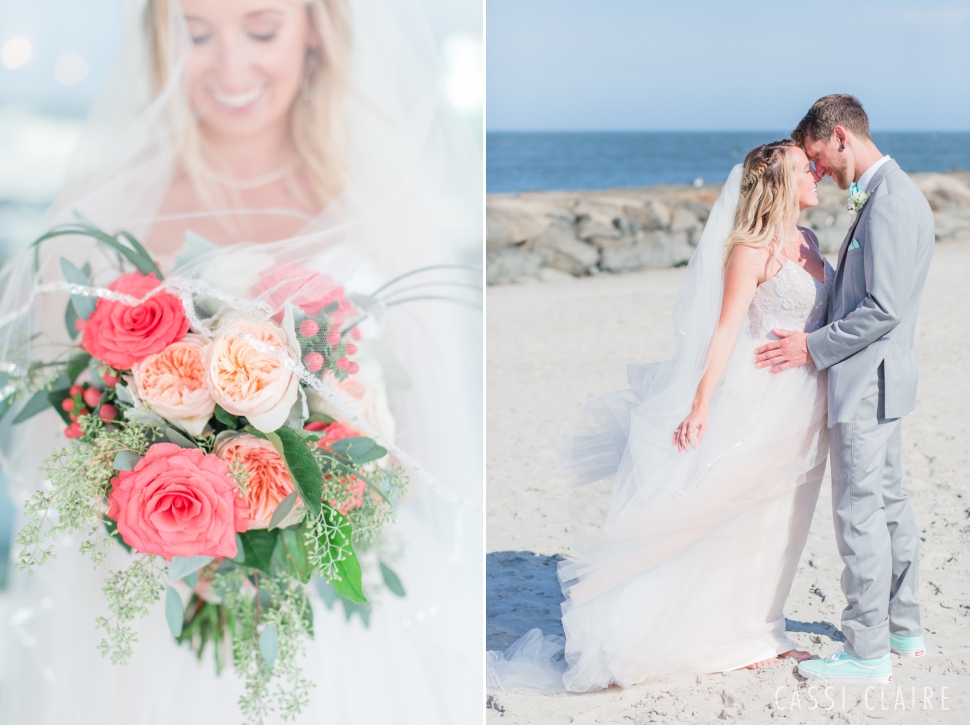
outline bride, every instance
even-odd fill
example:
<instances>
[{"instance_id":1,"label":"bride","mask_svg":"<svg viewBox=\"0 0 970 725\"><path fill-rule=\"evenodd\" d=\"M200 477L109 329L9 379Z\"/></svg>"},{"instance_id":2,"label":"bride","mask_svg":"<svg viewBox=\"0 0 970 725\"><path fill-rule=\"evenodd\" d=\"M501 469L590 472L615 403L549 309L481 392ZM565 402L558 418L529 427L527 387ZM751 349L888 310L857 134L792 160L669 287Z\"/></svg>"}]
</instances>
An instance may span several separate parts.
<instances>
[{"instance_id":1,"label":"bride","mask_svg":"<svg viewBox=\"0 0 970 725\"><path fill-rule=\"evenodd\" d=\"M130 0L128 25L118 63L91 115L74 163L75 175L49 213L45 227L81 219L113 233L126 229L143 242L166 277L205 281L210 287L242 298L262 272L284 270L278 284L252 299L296 298L307 274L327 275L344 288L346 298L367 315L357 347L365 391L328 381L335 400L378 435L408 468L412 482L381 552L400 577L407 595L396 596L371 575L370 610L346 610L312 593L315 637L303 662L303 673L316 684L298 722L445 723L468 721L478 713L481 664L470 658L483 617L479 515L481 496L481 322L476 307L481 266L481 152L440 99L436 50L418 2L401 0ZM200 660L170 637L160 603L138 625L134 656L126 667L113 665L100 656L95 618L105 615L104 574L78 553L79 539L61 536L55 547L56 558L33 573L12 572L9 589L0 595L0 723L237 723L241 680L230 671L217 676L210 652ZM107 284L109 257L87 237L64 237L17 257L0 275L0 350L4 364L39 358L40 345L70 343L64 328L65 294L37 294L40 283L61 282L60 257L91 266L94 283ZM0 428L3 468L18 504L45 483L37 468L53 448L65 445L56 416L49 410L12 429L9 415ZM124 568L126 553L115 546L107 566Z\"/></svg>"},{"instance_id":2,"label":"bride","mask_svg":"<svg viewBox=\"0 0 970 725\"><path fill-rule=\"evenodd\" d=\"M533 629L503 653L487 653L487 681L491 688L540 692L582 692L680 673L708 673L773 664L783 658L808 659L786 634L783 609L809 530L828 453L825 375L808 366L777 374L756 367L754 349L775 336L772 330L813 330L823 325L834 271L820 254L814 233L796 225L800 212L817 204L815 180L805 153L788 140L757 147L730 173L690 263L672 360L631 369L631 390L602 396L589 407L591 429L573 440L570 460L583 481L615 473L613 495L597 549L560 565L559 576L566 599L562 606L565 641Z\"/></svg>"}]
</instances>

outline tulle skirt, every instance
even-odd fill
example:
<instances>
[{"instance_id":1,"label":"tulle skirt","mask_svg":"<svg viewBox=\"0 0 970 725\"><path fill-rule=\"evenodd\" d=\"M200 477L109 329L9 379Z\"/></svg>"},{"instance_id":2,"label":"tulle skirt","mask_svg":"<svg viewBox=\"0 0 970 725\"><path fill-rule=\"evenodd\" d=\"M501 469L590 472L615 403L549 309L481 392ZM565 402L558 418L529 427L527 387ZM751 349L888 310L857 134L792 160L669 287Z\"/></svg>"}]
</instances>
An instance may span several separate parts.
<instances>
[{"instance_id":1,"label":"tulle skirt","mask_svg":"<svg viewBox=\"0 0 970 725\"><path fill-rule=\"evenodd\" d=\"M828 452L825 374L808 365L773 375L754 366L754 349L765 342L744 329L710 405L710 428L698 449L679 454L672 444L673 432L688 410L665 410L655 399L639 404L634 390L604 396L592 407L599 424L594 433L579 438L575 454L590 464L587 470L603 471L609 450L621 451L610 508L598 546L586 555L560 563L559 576L566 599L562 607L565 640L532 630L504 653L488 652L486 677L491 688L540 692L587 691L618 684L624 686L674 673L708 673L735 669L796 647L786 635L783 610L810 527ZM650 367L630 370L634 389L642 389Z\"/></svg>"}]
</instances>

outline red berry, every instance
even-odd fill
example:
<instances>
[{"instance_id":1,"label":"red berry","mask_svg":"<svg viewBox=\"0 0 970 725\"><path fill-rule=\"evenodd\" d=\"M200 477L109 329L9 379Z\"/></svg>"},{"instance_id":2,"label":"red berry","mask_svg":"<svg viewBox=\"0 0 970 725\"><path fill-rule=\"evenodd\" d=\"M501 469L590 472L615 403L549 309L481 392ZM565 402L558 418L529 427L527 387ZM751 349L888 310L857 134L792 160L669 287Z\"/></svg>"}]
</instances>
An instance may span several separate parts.
<instances>
[{"instance_id":1,"label":"red berry","mask_svg":"<svg viewBox=\"0 0 970 725\"><path fill-rule=\"evenodd\" d=\"M303 337L310 338L318 334L319 330L319 325L313 320L308 318L303 320L300 326L299 331Z\"/></svg>"},{"instance_id":2,"label":"red berry","mask_svg":"<svg viewBox=\"0 0 970 725\"><path fill-rule=\"evenodd\" d=\"M334 345L339 344L340 340L340 335L339 331L333 330L328 333L326 340L329 344Z\"/></svg>"},{"instance_id":3,"label":"red berry","mask_svg":"<svg viewBox=\"0 0 970 725\"><path fill-rule=\"evenodd\" d=\"M309 352L304 359L304 363L307 369L311 372L316 372L323 366L324 360L323 356L317 352Z\"/></svg>"},{"instance_id":4,"label":"red berry","mask_svg":"<svg viewBox=\"0 0 970 725\"><path fill-rule=\"evenodd\" d=\"M77 438L81 436L82 432L79 424L75 422L68 426L65 432L66 437L71 438Z\"/></svg>"},{"instance_id":5,"label":"red berry","mask_svg":"<svg viewBox=\"0 0 970 725\"><path fill-rule=\"evenodd\" d=\"M358 340L362 339L362 335L360 331L357 327L353 327L351 331L351 335L353 339Z\"/></svg>"},{"instance_id":6,"label":"red berry","mask_svg":"<svg viewBox=\"0 0 970 725\"><path fill-rule=\"evenodd\" d=\"M89 415L90 411L84 408L82 408L76 413L77 417L78 418Z\"/></svg>"},{"instance_id":7,"label":"red berry","mask_svg":"<svg viewBox=\"0 0 970 725\"><path fill-rule=\"evenodd\" d=\"M337 360L336 364L339 369L347 371L350 366L350 361L346 357L342 357Z\"/></svg>"},{"instance_id":8,"label":"red berry","mask_svg":"<svg viewBox=\"0 0 970 725\"><path fill-rule=\"evenodd\" d=\"M118 413L117 409L112 404L103 404L100 409L100 418L106 422L111 422L117 417Z\"/></svg>"},{"instance_id":9,"label":"red berry","mask_svg":"<svg viewBox=\"0 0 970 725\"><path fill-rule=\"evenodd\" d=\"M121 377L109 371L108 371L103 374L102 378L108 387L115 387L118 383Z\"/></svg>"},{"instance_id":10,"label":"red berry","mask_svg":"<svg viewBox=\"0 0 970 725\"><path fill-rule=\"evenodd\" d=\"M75 407L75 401L71 398L67 398L62 402L61 406L64 411L69 412L73 411Z\"/></svg>"},{"instance_id":11,"label":"red berry","mask_svg":"<svg viewBox=\"0 0 970 725\"><path fill-rule=\"evenodd\" d=\"M359 365L355 362L351 361L346 371L351 374L356 374L359 370Z\"/></svg>"},{"instance_id":12,"label":"red berry","mask_svg":"<svg viewBox=\"0 0 970 725\"><path fill-rule=\"evenodd\" d=\"M69 395L73 397L82 394L84 390L81 385L73 385L69 390Z\"/></svg>"},{"instance_id":13,"label":"red berry","mask_svg":"<svg viewBox=\"0 0 970 725\"><path fill-rule=\"evenodd\" d=\"M355 355L358 350L357 346L352 343L347 343L345 347L347 355Z\"/></svg>"},{"instance_id":14,"label":"red berry","mask_svg":"<svg viewBox=\"0 0 970 725\"><path fill-rule=\"evenodd\" d=\"M87 406L93 409L97 407L100 402L101 396L101 391L93 387L88 387L83 394L83 399Z\"/></svg>"}]
</instances>

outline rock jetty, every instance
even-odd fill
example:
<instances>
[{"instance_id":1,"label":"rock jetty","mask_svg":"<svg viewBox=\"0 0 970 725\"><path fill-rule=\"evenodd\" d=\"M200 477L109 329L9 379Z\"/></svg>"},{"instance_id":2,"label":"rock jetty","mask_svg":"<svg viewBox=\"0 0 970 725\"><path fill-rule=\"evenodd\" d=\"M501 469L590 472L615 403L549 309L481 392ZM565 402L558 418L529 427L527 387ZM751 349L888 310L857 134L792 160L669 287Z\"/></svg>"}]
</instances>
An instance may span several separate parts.
<instances>
[{"instance_id":1,"label":"rock jetty","mask_svg":"<svg viewBox=\"0 0 970 725\"><path fill-rule=\"evenodd\" d=\"M686 264L698 242L713 205L720 192L720 185L660 186L593 191L559 192L532 192L488 195L486 203L486 274L488 285L553 279L564 274L582 276L606 272L614 273ZM945 173L914 173L912 178L926 196L935 214L937 241L970 236L970 173L957 171ZM817 233L823 253L837 253L851 220L846 208L847 192L841 191L827 178L818 187L819 205L803 214L800 223Z\"/></svg>"}]
</instances>

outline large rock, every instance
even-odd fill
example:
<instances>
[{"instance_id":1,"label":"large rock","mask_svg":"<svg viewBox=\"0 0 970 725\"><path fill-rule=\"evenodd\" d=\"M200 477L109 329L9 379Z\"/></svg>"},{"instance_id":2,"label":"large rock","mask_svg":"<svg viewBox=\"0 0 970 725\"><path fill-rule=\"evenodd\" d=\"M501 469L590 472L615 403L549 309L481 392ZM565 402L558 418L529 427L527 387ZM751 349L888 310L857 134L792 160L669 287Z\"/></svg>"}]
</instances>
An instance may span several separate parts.
<instances>
[{"instance_id":1,"label":"large rock","mask_svg":"<svg viewBox=\"0 0 970 725\"><path fill-rule=\"evenodd\" d=\"M671 213L669 207L659 200L649 200L641 206L622 206L622 212L624 216L634 219L638 222L641 230L650 231L669 227L671 220Z\"/></svg>"},{"instance_id":2,"label":"large rock","mask_svg":"<svg viewBox=\"0 0 970 725\"><path fill-rule=\"evenodd\" d=\"M538 278L541 272L543 264L542 259L538 254L515 247L508 247L499 249L487 250L486 255L486 284L500 284Z\"/></svg>"},{"instance_id":3,"label":"large rock","mask_svg":"<svg viewBox=\"0 0 970 725\"><path fill-rule=\"evenodd\" d=\"M961 208L954 205L944 211L939 211L934 214L935 228L935 236L936 240L970 238L970 209Z\"/></svg>"},{"instance_id":4,"label":"large rock","mask_svg":"<svg viewBox=\"0 0 970 725\"><path fill-rule=\"evenodd\" d=\"M660 231L653 231L640 234L635 240L616 240L601 246L599 267L604 271L619 272L633 271L646 268L660 268L680 265L689 261L693 249L689 243L686 232L671 233Z\"/></svg>"},{"instance_id":5,"label":"large rock","mask_svg":"<svg viewBox=\"0 0 970 725\"><path fill-rule=\"evenodd\" d=\"M816 207L806 210L800 220L800 225L810 229L818 236L821 252L829 254L834 253L838 251L851 223L851 216L846 209L844 200L840 203L832 199Z\"/></svg>"},{"instance_id":6,"label":"large rock","mask_svg":"<svg viewBox=\"0 0 970 725\"><path fill-rule=\"evenodd\" d=\"M694 211L684 205L673 208L670 227L671 232L677 233L681 232L686 234L687 240L690 245L695 246L699 242L703 227L703 223Z\"/></svg>"},{"instance_id":7,"label":"large rock","mask_svg":"<svg viewBox=\"0 0 970 725\"><path fill-rule=\"evenodd\" d=\"M621 234L612 224L608 224L584 214L577 219L575 235L580 239L587 240L593 238L620 238Z\"/></svg>"},{"instance_id":8,"label":"large rock","mask_svg":"<svg viewBox=\"0 0 970 725\"><path fill-rule=\"evenodd\" d=\"M492 248L510 244L520 245L539 236L554 218L563 215L572 216L569 212L556 204L540 200L524 199L514 196L497 195L486 200L486 229L492 228Z\"/></svg>"},{"instance_id":9,"label":"large rock","mask_svg":"<svg viewBox=\"0 0 970 725\"><path fill-rule=\"evenodd\" d=\"M622 238L633 238L640 232L641 226L638 220L629 216L620 216L613 220L613 225L619 232Z\"/></svg>"},{"instance_id":10,"label":"large rock","mask_svg":"<svg viewBox=\"0 0 970 725\"><path fill-rule=\"evenodd\" d=\"M486 249L491 250L511 245L514 243L512 231L503 213L486 212Z\"/></svg>"},{"instance_id":11,"label":"large rock","mask_svg":"<svg viewBox=\"0 0 970 725\"><path fill-rule=\"evenodd\" d=\"M954 175L929 173L914 175L914 182L926 197L933 211L940 211L950 209L954 207L970 208L970 185Z\"/></svg>"},{"instance_id":12,"label":"large rock","mask_svg":"<svg viewBox=\"0 0 970 725\"><path fill-rule=\"evenodd\" d=\"M575 234L571 226L562 220L556 219L547 227L539 237L528 243L527 248L540 256L545 265L576 276L588 274L594 271L599 260L599 255L594 247L580 240Z\"/></svg>"}]
</instances>

